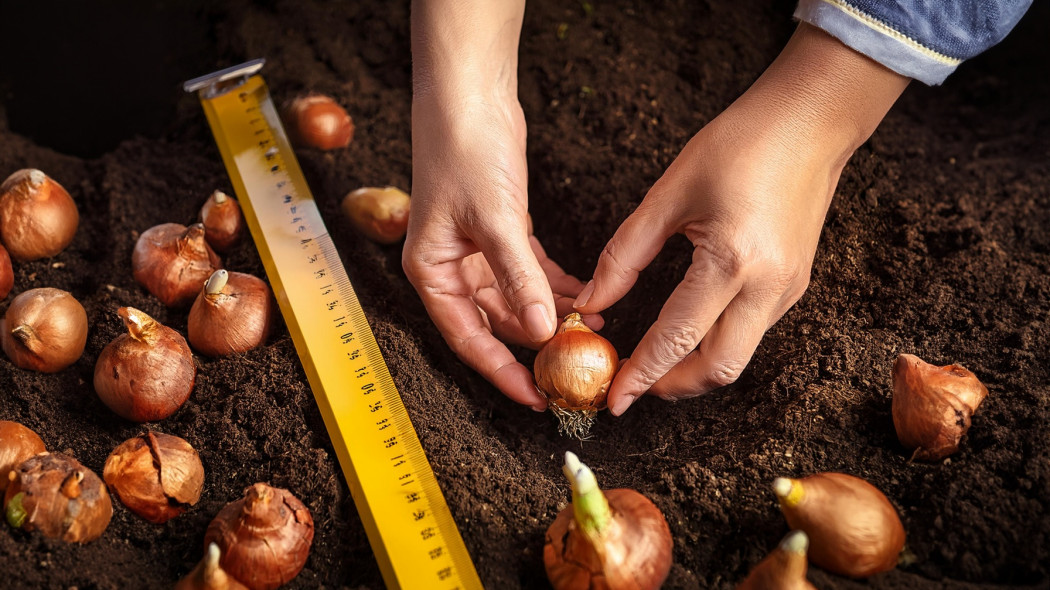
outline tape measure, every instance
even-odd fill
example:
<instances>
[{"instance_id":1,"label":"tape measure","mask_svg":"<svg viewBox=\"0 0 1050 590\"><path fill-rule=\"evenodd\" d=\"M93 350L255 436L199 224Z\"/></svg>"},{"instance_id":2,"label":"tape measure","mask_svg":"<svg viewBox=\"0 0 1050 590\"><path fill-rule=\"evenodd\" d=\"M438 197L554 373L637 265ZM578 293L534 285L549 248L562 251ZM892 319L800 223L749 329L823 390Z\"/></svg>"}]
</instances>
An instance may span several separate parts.
<instances>
[{"instance_id":1,"label":"tape measure","mask_svg":"<svg viewBox=\"0 0 1050 590\"><path fill-rule=\"evenodd\" d=\"M186 92L197 92L318 405L385 582L389 588L452 590L481 589L481 584L336 249L324 225L262 77L257 74L265 61L258 59L185 82Z\"/></svg>"}]
</instances>

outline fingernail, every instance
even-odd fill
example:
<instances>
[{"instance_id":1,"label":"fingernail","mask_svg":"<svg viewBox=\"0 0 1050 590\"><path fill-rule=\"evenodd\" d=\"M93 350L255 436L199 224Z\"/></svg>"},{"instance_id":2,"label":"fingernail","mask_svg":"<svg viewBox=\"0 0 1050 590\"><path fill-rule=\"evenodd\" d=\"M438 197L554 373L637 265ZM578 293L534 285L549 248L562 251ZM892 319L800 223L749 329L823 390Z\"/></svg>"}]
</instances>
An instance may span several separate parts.
<instances>
[{"instance_id":1,"label":"fingernail","mask_svg":"<svg viewBox=\"0 0 1050 590\"><path fill-rule=\"evenodd\" d=\"M547 403L542 402L535 405L530 406L534 411L539 412L545 412L547 408ZM546 401L547 397L538 387L534 387L538 397Z\"/></svg>"},{"instance_id":2,"label":"fingernail","mask_svg":"<svg viewBox=\"0 0 1050 590\"><path fill-rule=\"evenodd\" d=\"M578 309L586 305L587 302L593 293L595 286L593 279L587 283L587 284L577 297L573 305L574 309Z\"/></svg>"},{"instance_id":3,"label":"fingernail","mask_svg":"<svg viewBox=\"0 0 1050 590\"><path fill-rule=\"evenodd\" d=\"M524 327L529 338L535 342L540 342L546 340L554 328L553 322L547 311L546 307L540 304L535 304L526 308L524 312Z\"/></svg>"},{"instance_id":4,"label":"fingernail","mask_svg":"<svg viewBox=\"0 0 1050 590\"><path fill-rule=\"evenodd\" d=\"M610 412L615 416L621 416L626 410L635 400L636 396L629 394L625 394L618 399L610 408Z\"/></svg>"}]
</instances>

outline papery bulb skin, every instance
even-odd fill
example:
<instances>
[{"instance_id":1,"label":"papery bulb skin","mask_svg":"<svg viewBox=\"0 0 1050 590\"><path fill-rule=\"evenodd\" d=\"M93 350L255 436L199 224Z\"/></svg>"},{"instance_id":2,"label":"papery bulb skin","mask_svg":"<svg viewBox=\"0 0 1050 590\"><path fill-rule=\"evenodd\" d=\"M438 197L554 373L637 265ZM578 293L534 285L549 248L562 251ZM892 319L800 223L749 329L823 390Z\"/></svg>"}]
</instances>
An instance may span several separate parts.
<instances>
[{"instance_id":1,"label":"papery bulb skin","mask_svg":"<svg viewBox=\"0 0 1050 590\"><path fill-rule=\"evenodd\" d=\"M176 584L175 590L248 590L245 586L228 574L220 565L221 551L216 544L210 543L207 548L204 557L190 573Z\"/></svg>"},{"instance_id":2,"label":"papery bulb skin","mask_svg":"<svg viewBox=\"0 0 1050 590\"><path fill-rule=\"evenodd\" d=\"M932 462L942 460L957 451L961 440L971 426L971 417L988 394L988 390L973 373L959 365L936 366L925 362L912 354L900 354L897 359L893 372L894 393L892 400L892 415L898 438L905 447L914 450L912 460Z\"/></svg>"},{"instance_id":3,"label":"papery bulb skin","mask_svg":"<svg viewBox=\"0 0 1050 590\"><path fill-rule=\"evenodd\" d=\"M132 257L132 272L136 280L168 307L182 307L191 303L211 273L222 266L221 259L206 242L204 225L200 223L187 227L174 223L167 223L152 227L141 234L135 246Z\"/></svg>"},{"instance_id":4,"label":"papery bulb skin","mask_svg":"<svg viewBox=\"0 0 1050 590\"><path fill-rule=\"evenodd\" d=\"M207 356L219 357L246 352L263 344L271 331L276 311L276 305L270 289L264 281L252 275L219 269L210 277L191 308L187 326L188 338L194 349Z\"/></svg>"},{"instance_id":5,"label":"papery bulb skin","mask_svg":"<svg viewBox=\"0 0 1050 590\"><path fill-rule=\"evenodd\" d=\"M10 481L10 473L27 459L46 451L45 445L41 439L35 432L21 424L13 421L0 420L0 492L5 491Z\"/></svg>"},{"instance_id":6,"label":"papery bulb skin","mask_svg":"<svg viewBox=\"0 0 1050 590\"><path fill-rule=\"evenodd\" d=\"M313 519L305 505L287 490L273 487L263 483L257 483L247 489L243 498L226 505L209 525L205 535L205 545L215 543L222 551L221 566L230 575L253 590L273 590L293 579L305 565L314 535Z\"/></svg>"},{"instance_id":7,"label":"papery bulb skin","mask_svg":"<svg viewBox=\"0 0 1050 590\"><path fill-rule=\"evenodd\" d=\"M71 457L55 453L44 453L26 460L14 471L4 496L5 517L11 526L29 531L37 530L47 537L58 538L71 543L86 543L99 537L107 527L112 515L112 503L104 485L98 476Z\"/></svg>"},{"instance_id":8,"label":"papery bulb skin","mask_svg":"<svg viewBox=\"0 0 1050 590\"><path fill-rule=\"evenodd\" d=\"M9 176L0 186L0 238L12 258L21 262L56 256L73 241L79 222L79 215L74 201L63 187L40 170L32 169L22 169Z\"/></svg>"},{"instance_id":9,"label":"papery bulb skin","mask_svg":"<svg viewBox=\"0 0 1050 590\"><path fill-rule=\"evenodd\" d=\"M342 210L357 230L371 240L383 244L393 244L399 242L406 235L410 210L410 198L408 194L395 187L388 186L383 188L375 187L365 187L352 191L345 196L341 204Z\"/></svg>"},{"instance_id":10,"label":"papery bulb skin","mask_svg":"<svg viewBox=\"0 0 1050 590\"><path fill-rule=\"evenodd\" d=\"M311 147L323 150L333 150L347 147L353 138L355 128L352 119L343 107L330 97L320 94L313 94L294 99L284 110L283 117L286 123L290 139L297 145Z\"/></svg>"},{"instance_id":11,"label":"papery bulb skin","mask_svg":"<svg viewBox=\"0 0 1050 590\"><path fill-rule=\"evenodd\" d=\"M777 548L758 564L741 584L737 586L737 590L817 590L806 578L808 566L807 558L808 538L803 531L796 530L790 532L780 543Z\"/></svg>"},{"instance_id":12,"label":"papery bulb skin","mask_svg":"<svg viewBox=\"0 0 1050 590\"><path fill-rule=\"evenodd\" d=\"M109 488L126 507L148 521L161 524L182 513L198 501L203 490L204 470L198 454L188 442L177 436L151 432L129 439L117 447L106 460L103 477Z\"/></svg>"},{"instance_id":13,"label":"papery bulb skin","mask_svg":"<svg viewBox=\"0 0 1050 590\"><path fill-rule=\"evenodd\" d=\"M605 407L609 387L619 367L619 356L610 342L587 327L578 313L572 313L567 316L554 335L538 353L534 363L534 374L538 388L548 399L550 409L559 420L559 428L562 433L582 440L586 438L597 412Z\"/></svg>"},{"instance_id":14,"label":"papery bulb skin","mask_svg":"<svg viewBox=\"0 0 1050 590\"><path fill-rule=\"evenodd\" d=\"M544 562L548 578L555 590L599 589L618 590L655 590L661 586L669 573L672 562L673 541L666 521L659 509L646 497L632 489L599 490L591 472L571 453L566 453L566 465L563 470L573 483L573 503L561 511L547 530L544 551Z\"/></svg>"},{"instance_id":15,"label":"papery bulb skin","mask_svg":"<svg viewBox=\"0 0 1050 590\"><path fill-rule=\"evenodd\" d=\"M189 346L178 332L159 323L142 311L129 307L121 307L118 312L128 330L128 334L122 334L109 343L99 355L94 372L94 387L101 400L114 412L126 419L138 422L151 422L167 418L184 404L193 389L196 371Z\"/></svg>"},{"instance_id":16,"label":"papery bulb skin","mask_svg":"<svg viewBox=\"0 0 1050 590\"><path fill-rule=\"evenodd\" d=\"M28 290L14 297L0 325L0 342L9 359L20 368L47 373L57 372L75 363L82 355L87 339L87 315L81 304L67 291L47 287Z\"/></svg>"},{"instance_id":17,"label":"papery bulb skin","mask_svg":"<svg viewBox=\"0 0 1050 590\"><path fill-rule=\"evenodd\" d=\"M244 232L245 224L241 209L236 200L221 191L216 190L207 200L200 211L200 219L205 229L205 238L208 244L215 250L219 252L226 252L238 242Z\"/></svg>"},{"instance_id":18,"label":"papery bulb skin","mask_svg":"<svg viewBox=\"0 0 1050 590\"><path fill-rule=\"evenodd\" d=\"M896 566L905 542L905 531L896 511L884 494L865 480L842 473L817 473L801 479L777 478L773 487L788 525L792 528L804 531L810 539L809 560L828 571L855 578L863 578L892 569Z\"/></svg>"},{"instance_id":19,"label":"papery bulb skin","mask_svg":"<svg viewBox=\"0 0 1050 590\"><path fill-rule=\"evenodd\" d=\"M13 288L14 284L14 274L10 256L4 247L0 244L0 299L6 298Z\"/></svg>"}]
</instances>

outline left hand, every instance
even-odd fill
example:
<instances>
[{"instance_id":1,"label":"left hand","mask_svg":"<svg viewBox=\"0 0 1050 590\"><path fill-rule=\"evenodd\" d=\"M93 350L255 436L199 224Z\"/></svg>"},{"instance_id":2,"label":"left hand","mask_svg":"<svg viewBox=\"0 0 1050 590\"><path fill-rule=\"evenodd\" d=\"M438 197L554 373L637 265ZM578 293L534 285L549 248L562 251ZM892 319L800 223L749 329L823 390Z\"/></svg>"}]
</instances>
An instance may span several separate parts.
<instances>
[{"instance_id":1,"label":"left hand","mask_svg":"<svg viewBox=\"0 0 1050 590\"><path fill-rule=\"evenodd\" d=\"M690 268L613 382L608 399L610 410L617 416L646 391L667 399L690 398L735 381L748 363L766 330L800 298L807 286L822 224L841 172L850 155L867 138L908 83L908 79L853 51L819 29L802 23L784 51L754 86L693 138L608 243L600 256L594 277L577 299L576 310L593 314L607 308L623 296L673 233L685 233L695 248Z\"/></svg>"}]
</instances>

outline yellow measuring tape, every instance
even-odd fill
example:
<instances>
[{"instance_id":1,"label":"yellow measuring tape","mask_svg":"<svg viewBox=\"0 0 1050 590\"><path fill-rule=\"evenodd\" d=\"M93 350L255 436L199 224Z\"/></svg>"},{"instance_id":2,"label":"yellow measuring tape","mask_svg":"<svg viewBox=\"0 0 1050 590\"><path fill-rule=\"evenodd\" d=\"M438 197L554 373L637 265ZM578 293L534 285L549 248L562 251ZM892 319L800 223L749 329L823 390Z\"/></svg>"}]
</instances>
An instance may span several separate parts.
<instances>
[{"instance_id":1,"label":"yellow measuring tape","mask_svg":"<svg viewBox=\"0 0 1050 590\"><path fill-rule=\"evenodd\" d=\"M259 71L264 60L256 60L186 82L187 92L197 92L310 384L385 581L388 588L468 590L482 586L338 254L322 220Z\"/></svg>"}]
</instances>

